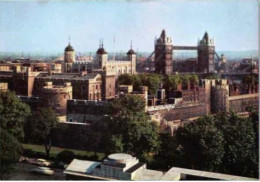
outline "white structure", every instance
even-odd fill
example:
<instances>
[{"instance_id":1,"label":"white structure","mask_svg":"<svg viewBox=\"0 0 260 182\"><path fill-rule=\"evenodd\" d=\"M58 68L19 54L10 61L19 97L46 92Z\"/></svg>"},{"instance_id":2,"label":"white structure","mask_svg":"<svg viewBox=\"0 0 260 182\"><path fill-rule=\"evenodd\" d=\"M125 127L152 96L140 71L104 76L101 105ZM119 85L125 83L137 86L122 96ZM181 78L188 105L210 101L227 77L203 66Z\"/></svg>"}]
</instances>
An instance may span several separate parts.
<instances>
[{"instance_id":1,"label":"white structure","mask_svg":"<svg viewBox=\"0 0 260 182\"><path fill-rule=\"evenodd\" d=\"M108 55L104 48L103 47L103 43L100 48L97 50L96 55L96 59L94 62L94 68L99 69L105 70L108 72L113 73L118 76L119 75L127 73L128 74L135 74L136 72L136 54L132 48L132 45L129 51L127 53L127 60L108 60Z\"/></svg>"},{"instance_id":2,"label":"white structure","mask_svg":"<svg viewBox=\"0 0 260 182\"><path fill-rule=\"evenodd\" d=\"M177 168L173 167L165 173L161 171L147 169L145 163L141 163L137 158L132 156L128 154L119 153L109 155L107 159L102 162L88 161L79 160L75 159L71 162L64 172L66 175L67 180L121 180L148 181L166 181L189 180L241 180L245 181L252 180L256 180L256 179L217 173L186 169L182 168Z\"/></svg>"}]
</instances>

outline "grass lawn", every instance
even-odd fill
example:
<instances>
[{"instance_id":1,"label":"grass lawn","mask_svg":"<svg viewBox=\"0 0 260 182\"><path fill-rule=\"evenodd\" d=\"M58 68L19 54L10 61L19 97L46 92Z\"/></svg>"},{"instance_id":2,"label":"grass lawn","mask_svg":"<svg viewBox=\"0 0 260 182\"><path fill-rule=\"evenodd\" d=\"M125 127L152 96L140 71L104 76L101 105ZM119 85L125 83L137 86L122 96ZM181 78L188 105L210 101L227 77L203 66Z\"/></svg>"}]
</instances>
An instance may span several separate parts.
<instances>
[{"instance_id":1,"label":"grass lawn","mask_svg":"<svg viewBox=\"0 0 260 182\"><path fill-rule=\"evenodd\" d=\"M50 156L55 156L59 153L64 150L69 150L73 152L74 152L75 155L87 156L90 157L94 155L95 153L91 151L76 150L63 148L55 147L51 147L50 154ZM23 148L25 149L29 149L36 152L44 152L45 154L45 149L43 145L27 144L22 144ZM105 156L105 154L103 153L97 153L97 154L99 158L99 160L102 160Z\"/></svg>"}]
</instances>

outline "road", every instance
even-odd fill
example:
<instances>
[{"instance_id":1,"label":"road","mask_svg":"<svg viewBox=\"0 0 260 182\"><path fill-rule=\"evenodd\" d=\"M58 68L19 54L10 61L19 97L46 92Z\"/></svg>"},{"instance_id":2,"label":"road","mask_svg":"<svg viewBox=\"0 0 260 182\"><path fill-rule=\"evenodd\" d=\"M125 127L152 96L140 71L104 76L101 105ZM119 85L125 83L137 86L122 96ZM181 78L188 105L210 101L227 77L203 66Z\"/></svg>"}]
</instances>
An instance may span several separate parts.
<instances>
[{"instance_id":1,"label":"road","mask_svg":"<svg viewBox=\"0 0 260 182\"><path fill-rule=\"evenodd\" d=\"M30 170L31 170L38 167L37 166L29 164L23 163L17 163L14 170L13 171L10 175L10 176L8 180L66 180L66 178L64 174L63 175L63 170L55 169L54 170L54 174L50 176L49 175L37 174L31 172Z\"/></svg>"}]
</instances>

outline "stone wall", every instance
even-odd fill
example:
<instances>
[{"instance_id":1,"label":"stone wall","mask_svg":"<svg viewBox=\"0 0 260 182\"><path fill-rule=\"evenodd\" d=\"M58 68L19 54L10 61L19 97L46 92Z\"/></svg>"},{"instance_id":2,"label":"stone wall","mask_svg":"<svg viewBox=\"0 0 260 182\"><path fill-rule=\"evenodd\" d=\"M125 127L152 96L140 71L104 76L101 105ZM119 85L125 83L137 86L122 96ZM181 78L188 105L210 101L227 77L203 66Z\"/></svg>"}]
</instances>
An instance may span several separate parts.
<instances>
[{"instance_id":1,"label":"stone wall","mask_svg":"<svg viewBox=\"0 0 260 182\"><path fill-rule=\"evenodd\" d=\"M54 133L53 146L59 147L66 148L81 150L98 151L103 152L105 149L104 145L105 147L106 140L104 139L106 131L105 126L101 126L96 130L93 125L80 123L59 123L58 128Z\"/></svg>"},{"instance_id":2,"label":"stone wall","mask_svg":"<svg viewBox=\"0 0 260 182\"><path fill-rule=\"evenodd\" d=\"M179 107L166 109L157 111L150 111L149 113L151 114L160 113L162 118L166 119L168 121L180 120L184 120L186 119L200 116L208 114L206 112L206 104L197 104L199 105L187 106Z\"/></svg>"},{"instance_id":3,"label":"stone wall","mask_svg":"<svg viewBox=\"0 0 260 182\"><path fill-rule=\"evenodd\" d=\"M238 112L246 112L246 108L250 106L252 106L258 108L259 108L259 94L257 93L255 94L248 94L244 95L232 96L228 98L229 103L229 107L228 109L229 111Z\"/></svg>"}]
</instances>

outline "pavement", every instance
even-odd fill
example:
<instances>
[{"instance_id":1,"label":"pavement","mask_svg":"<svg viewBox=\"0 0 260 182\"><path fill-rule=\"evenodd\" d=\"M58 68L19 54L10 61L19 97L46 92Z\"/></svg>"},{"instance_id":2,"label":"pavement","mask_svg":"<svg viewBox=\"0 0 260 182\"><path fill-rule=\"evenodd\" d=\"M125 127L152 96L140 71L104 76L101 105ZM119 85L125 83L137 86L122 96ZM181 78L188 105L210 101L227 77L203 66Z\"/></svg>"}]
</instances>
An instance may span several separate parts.
<instances>
[{"instance_id":1,"label":"pavement","mask_svg":"<svg viewBox=\"0 0 260 182\"><path fill-rule=\"evenodd\" d=\"M63 170L57 169L52 169L54 172L54 174L52 175L36 174L31 172L31 170L36 168L39 167L31 164L23 163L20 162L16 164L13 171L10 175L9 179L7 180L66 180L66 177L64 173L63 175Z\"/></svg>"}]
</instances>

